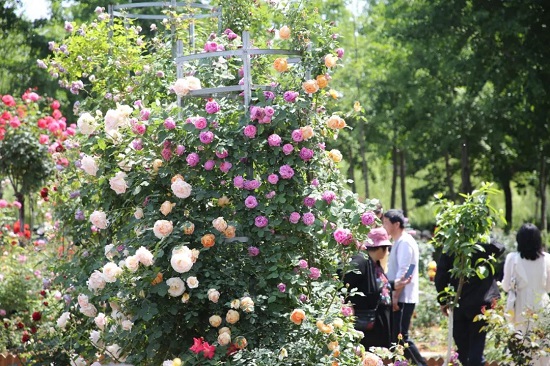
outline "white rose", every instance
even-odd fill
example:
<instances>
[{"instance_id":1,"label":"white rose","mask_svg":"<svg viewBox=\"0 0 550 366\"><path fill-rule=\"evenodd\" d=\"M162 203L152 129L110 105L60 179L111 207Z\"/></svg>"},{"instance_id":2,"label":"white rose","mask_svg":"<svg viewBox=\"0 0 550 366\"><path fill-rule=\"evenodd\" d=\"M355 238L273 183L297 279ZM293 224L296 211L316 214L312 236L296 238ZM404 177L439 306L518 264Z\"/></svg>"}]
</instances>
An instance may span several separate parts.
<instances>
[{"instance_id":1,"label":"white rose","mask_svg":"<svg viewBox=\"0 0 550 366\"><path fill-rule=\"evenodd\" d=\"M122 273L122 269L118 267L116 263L110 262L103 267L103 273L105 281L109 283L115 282L117 277Z\"/></svg>"},{"instance_id":2,"label":"white rose","mask_svg":"<svg viewBox=\"0 0 550 366\"><path fill-rule=\"evenodd\" d=\"M135 272L138 270L139 266L139 259L134 255L135 256L130 256L126 258L125 263L126 268L128 268L131 272Z\"/></svg>"},{"instance_id":3,"label":"white rose","mask_svg":"<svg viewBox=\"0 0 550 366\"><path fill-rule=\"evenodd\" d=\"M100 271L96 270L90 275L88 282L87 280L87 283L88 287L90 291L100 290L104 288L106 284L106 282L103 275Z\"/></svg>"},{"instance_id":4,"label":"white rose","mask_svg":"<svg viewBox=\"0 0 550 366\"><path fill-rule=\"evenodd\" d=\"M173 192L178 198L182 198L182 199L186 198L190 196L192 190L192 186L183 180L181 179L177 179L171 184L171 188Z\"/></svg>"},{"instance_id":5,"label":"white rose","mask_svg":"<svg viewBox=\"0 0 550 366\"><path fill-rule=\"evenodd\" d=\"M107 319L104 313L99 313L94 319L94 321L96 325L100 330L104 330L105 326L107 323Z\"/></svg>"},{"instance_id":6,"label":"white rose","mask_svg":"<svg viewBox=\"0 0 550 366\"><path fill-rule=\"evenodd\" d=\"M220 324L221 326L222 318L218 315L213 315L209 318L209 322L212 327L219 327Z\"/></svg>"},{"instance_id":7,"label":"white rose","mask_svg":"<svg viewBox=\"0 0 550 366\"><path fill-rule=\"evenodd\" d=\"M135 255L140 263L141 263L146 266L150 266L153 265L154 261L154 257L152 253L147 249L142 246L136 251Z\"/></svg>"},{"instance_id":8,"label":"white rose","mask_svg":"<svg viewBox=\"0 0 550 366\"><path fill-rule=\"evenodd\" d=\"M174 363L173 360L165 360L162 365L163 366L173 366Z\"/></svg>"},{"instance_id":9,"label":"white rose","mask_svg":"<svg viewBox=\"0 0 550 366\"><path fill-rule=\"evenodd\" d=\"M77 358L71 359L70 364L72 366L87 366L87 364L85 360L81 357L76 357L76 355L72 356Z\"/></svg>"},{"instance_id":10,"label":"white rose","mask_svg":"<svg viewBox=\"0 0 550 366\"><path fill-rule=\"evenodd\" d=\"M170 201L164 201L160 208L160 212L165 216L167 216L172 210L175 205L175 203L171 203Z\"/></svg>"},{"instance_id":11,"label":"white rose","mask_svg":"<svg viewBox=\"0 0 550 366\"><path fill-rule=\"evenodd\" d=\"M92 304L91 305L90 303L83 307L80 307L80 312L86 316L91 317L95 317L97 313L97 311L96 307Z\"/></svg>"},{"instance_id":12,"label":"white rose","mask_svg":"<svg viewBox=\"0 0 550 366\"><path fill-rule=\"evenodd\" d=\"M197 288L199 284L199 282L196 277L192 276L190 277L188 277L186 281L187 285L190 289Z\"/></svg>"},{"instance_id":13,"label":"white rose","mask_svg":"<svg viewBox=\"0 0 550 366\"><path fill-rule=\"evenodd\" d=\"M114 244L107 244L104 249L104 253L106 257L107 258L111 260L113 258L114 254L114 253L113 249L115 248Z\"/></svg>"},{"instance_id":14,"label":"white rose","mask_svg":"<svg viewBox=\"0 0 550 366\"><path fill-rule=\"evenodd\" d=\"M118 361L124 362L126 359L126 357L121 357L121 350L122 350L120 346L116 344L114 344L106 347L106 351L109 355L112 358Z\"/></svg>"},{"instance_id":15,"label":"white rose","mask_svg":"<svg viewBox=\"0 0 550 366\"><path fill-rule=\"evenodd\" d=\"M79 118L77 122L77 125L81 133L86 135L90 135L94 133L97 126L95 118L89 113L83 113Z\"/></svg>"},{"instance_id":16,"label":"white rose","mask_svg":"<svg viewBox=\"0 0 550 366\"><path fill-rule=\"evenodd\" d=\"M120 112L118 110L114 110L110 109L112 110L108 110L106 114L104 119L105 123L105 132L110 133L114 131L119 127L120 121L122 117Z\"/></svg>"},{"instance_id":17,"label":"white rose","mask_svg":"<svg viewBox=\"0 0 550 366\"><path fill-rule=\"evenodd\" d=\"M154 234L157 238L161 239L169 235L173 230L173 225L171 221L163 220L157 220L154 225L153 230Z\"/></svg>"},{"instance_id":18,"label":"white rose","mask_svg":"<svg viewBox=\"0 0 550 366\"><path fill-rule=\"evenodd\" d=\"M71 313L69 312L65 312L61 314L61 316L57 319L56 323L57 327L62 328L60 329L65 329L66 326L69 319L70 319Z\"/></svg>"},{"instance_id":19,"label":"white rose","mask_svg":"<svg viewBox=\"0 0 550 366\"><path fill-rule=\"evenodd\" d=\"M133 322L132 322L129 320L123 320L121 324L123 330L129 331L131 330L133 326Z\"/></svg>"},{"instance_id":20,"label":"white rose","mask_svg":"<svg viewBox=\"0 0 550 366\"><path fill-rule=\"evenodd\" d=\"M79 306L84 307L89 304L89 300L87 295L81 294L79 294L77 298L77 299Z\"/></svg>"},{"instance_id":21,"label":"white rose","mask_svg":"<svg viewBox=\"0 0 550 366\"><path fill-rule=\"evenodd\" d=\"M229 333L225 332L220 334L219 333L218 339L217 337L218 342L221 346L225 346L229 344L231 341L231 336Z\"/></svg>"},{"instance_id":22,"label":"white rose","mask_svg":"<svg viewBox=\"0 0 550 366\"><path fill-rule=\"evenodd\" d=\"M136 208L135 212L134 213L134 217L137 219L142 219L144 217L144 213L142 208Z\"/></svg>"},{"instance_id":23,"label":"white rose","mask_svg":"<svg viewBox=\"0 0 550 366\"><path fill-rule=\"evenodd\" d=\"M96 176L98 169L97 163L93 157L86 155L81 160L81 168L87 173L93 176Z\"/></svg>"},{"instance_id":24,"label":"white rose","mask_svg":"<svg viewBox=\"0 0 550 366\"><path fill-rule=\"evenodd\" d=\"M185 290L185 284L181 278L173 277L167 280L166 279L166 283L169 287L168 292L170 296L175 297L179 296L183 294Z\"/></svg>"},{"instance_id":25,"label":"white rose","mask_svg":"<svg viewBox=\"0 0 550 366\"><path fill-rule=\"evenodd\" d=\"M231 308L235 309L239 309L240 307L240 300L238 299L233 299L235 300L231 301Z\"/></svg>"},{"instance_id":26,"label":"white rose","mask_svg":"<svg viewBox=\"0 0 550 366\"><path fill-rule=\"evenodd\" d=\"M127 182L126 184L125 178L127 177L126 173L122 172L117 172L114 177L110 178L109 181L111 189L113 189L117 194L121 194L125 193L128 187Z\"/></svg>"},{"instance_id":27,"label":"white rose","mask_svg":"<svg viewBox=\"0 0 550 366\"><path fill-rule=\"evenodd\" d=\"M207 293L209 300L213 302L213 303L217 303L219 299L220 295L219 291L218 291L215 289L209 289Z\"/></svg>"},{"instance_id":28,"label":"white rose","mask_svg":"<svg viewBox=\"0 0 550 366\"><path fill-rule=\"evenodd\" d=\"M94 211L90 216L90 222L95 226L100 229L106 229L108 225L108 221L106 217L106 214L102 211Z\"/></svg>"},{"instance_id":29,"label":"white rose","mask_svg":"<svg viewBox=\"0 0 550 366\"><path fill-rule=\"evenodd\" d=\"M122 104L123 105L118 105L117 103L117 110L122 118L128 118L131 114L133 112L133 108L131 106ZM121 121L124 122L124 121L125 120Z\"/></svg>"},{"instance_id":30,"label":"white rose","mask_svg":"<svg viewBox=\"0 0 550 366\"><path fill-rule=\"evenodd\" d=\"M225 221L223 217L218 217L212 221L212 224L215 229L220 232L222 232L226 230L228 226L227 222Z\"/></svg>"},{"instance_id":31,"label":"white rose","mask_svg":"<svg viewBox=\"0 0 550 366\"><path fill-rule=\"evenodd\" d=\"M186 77L187 81L189 90L197 90L201 89L201 83L199 79L193 76L188 76Z\"/></svg>"},{"instance_id":32,"label":"white rose","mask_svg":"<svg viewBox=\"0 0 550 366\"><path fill-rule=\"evenodd\" d=\"M173 250L171 260L170 262L172 267L176 272L181 273L186 273L192 268L193 264L189 249L187 248L188 252L184 251L179 251Z\"/></svg>"},{"instance_id":33,"label":"white rose","mask_svg":"<svg viewBox=\"0 0 550 366\"><path fill-rule=\"evenodd\" d=\"M92 330L90 333L90 337L89 338L92 344L97 347L101 347L101 343L103 343L100 341L101 337L101 332L96 330Z\"/></svg>"}]
</instances>

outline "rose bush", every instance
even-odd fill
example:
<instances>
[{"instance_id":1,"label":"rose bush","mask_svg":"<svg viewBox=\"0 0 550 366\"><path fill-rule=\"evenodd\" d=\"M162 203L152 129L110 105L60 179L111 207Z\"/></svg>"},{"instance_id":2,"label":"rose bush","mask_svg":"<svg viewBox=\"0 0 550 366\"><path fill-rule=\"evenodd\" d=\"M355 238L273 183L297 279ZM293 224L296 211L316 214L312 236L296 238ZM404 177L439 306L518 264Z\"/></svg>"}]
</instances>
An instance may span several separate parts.
<instances>
[{"instance_id":1,"label":"rose bush","mask_svg":"<svg viewBox=\"0 0 550 366\"><path fill-rule=\"evenodd\" d=\"M176 28L168 37L155 24L156 37L150 40L140 35L141 29L130 21L112 20L100 8L96 23L66 27L71 33L63 45L52 44L53 56L41 63L67 87L90 96L78 105L78 135L67 142L63 156L73 162L59 178L54 198L61 223L59 235L70 236L79 248L72 262L58 266L56 284L74 289L78 299L67 306L58 320L59 346L52 351L68 353L75 364L89 364L105 358L137 364L228 364L257 365L330 363L356 365L365 357L358 346L359 333L354 331L346 300L351 289L343 288L336 271L347 270L347 262L367 238L374 201L361 202L344 187L338 168L342 153L325 148L346 124L342 116L327 114L324 102L330 96L325 88L339 60L338 45L329 25L316 13L293 3L284 8L271 2L258 2L257 7L281 28L281 32L260 32L253 44L298 50L302 57L299 63L282 62L277 55L257 55L251 58L254 83L266 83L271 88L255 90L250 107L245 109L241 95L222 94L204 98L191 97L196 90L238 84L244 69L239 57L216 56L216 51L242 48L239 28L222 32L206 28L203 52L213 53L211 59L191 60L180 65L184 77L176 79L171 53L175 35L183 34L186 25L174 12L164 24ZM72 340L69 349L62 339Z\"/></svg>"}]
</instances>

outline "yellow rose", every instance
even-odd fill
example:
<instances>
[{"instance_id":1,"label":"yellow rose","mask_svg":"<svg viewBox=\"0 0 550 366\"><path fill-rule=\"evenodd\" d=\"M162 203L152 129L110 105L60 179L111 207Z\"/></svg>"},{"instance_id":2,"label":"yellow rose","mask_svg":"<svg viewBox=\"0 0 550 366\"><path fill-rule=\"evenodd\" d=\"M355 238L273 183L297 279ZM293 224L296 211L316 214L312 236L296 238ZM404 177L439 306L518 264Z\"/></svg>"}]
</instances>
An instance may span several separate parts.
<instances>
[{"instance_id":1,"label":"yellow rose","mask_svg":"<svg viewBox=\"0 0 550 366\"><path fill-rule=\"evenodd\" d=\"M317 83L320 89L322 89L328 86L328 80L326 76L324 75L318 75L316 78Z\"/></svg>"},{"instance_id":2,"label":"yellow rose","mask_svg":"<svg viewBox=\"0 0 550 366\"><path fill-rule=\"evenodd\" d=\"M294 323L298 325L300 325L306 318L305 312L301 309L294 309L291 314L290 316L290 320Z\"/></svg>"},{"instance_id":3,"label":"yellow rose","mask_svg":"<svg viewBox=\"0 0 550 366\"><path fill-rule=\"evenodd\" d=\"M286 26L281 27L279 31L279 37L284 40L286 40L290 38L291 31L289 27L285 25Z\"/></svg>"},{"instance_id":4,"label":"yellow rose","mask_svg":"<svg viewBox=\"0 0 550 366\"><path fill-rule=\"evenodd\" d=\"M339 346L339 345L338 341L332 341L327 344L327 348L331 351L332 351L336 350Z\"/></svg>"},{"instance_id":5,"label":"yellow rose","mask_svg":"<svg viewBox=\"0 0 550 366\"><path fill-rule=\"evenodd\" d=\"M338 99L339 95L337 91L333 89L330 89L329 91L329 95L334 99Z\"/></svg>"},{"instance_id":6,"label":"yellow rose","mask_svg":"<svg viewBox=\"0 0 550 366\"><path fill-rule=\"evenodd\" d=\"M317 320L316 325L319 330L323 333L328 334L332 333L333 331L334 330L332 325L326 324L321 320Z\"/></svg>"},{"instance_id":7,"label":"yellow rose","mask_svg":"<svg viewBox=\"0 0 550 366\"><path fill-rule=\"evenodd\" d=\"M316 80L306 80L302 85L303 90L307 93L310 94L317 92L319 90L319 86Z\"/></svg>"},{"instance_id":8,"label":"yellow rose","mask_svg":"<svg viewBox=\"0 0 550 366\"><path fill-rule=\"evenodd\" d=\"M215 245L215 237L213 234L209 233L210 234L206 234L201 238L201 242L204 248L209 248Z\"/></svg>"},{"instance_id":9,"label":"yellow rose","mask_svg":"<svg viewBox=\"0 0 550 366\"><path fill-rule=\"evenodd\" d=\"M175 358L174 360L173 358L172 365L173 366L182 366L182 360L179 358Z\"/></svg>"},{"instance_id":10,"label":"yellow rose","mask_svg":"<svg viewBox=\"0 0 550 366\"><path fill-rule=\"evenodd\" d=\"M273 66L276 71L280 72L280 73L284 72L288 70L288 63L286 58L278 58L274 60Z\"/></svg>"},{"instance_id":11,"label":"yellow rose","mask_svg":"<svg viewBox=\"0 0 550 366\"><path fill-rule=\"evenodd\" d=\"M303 139L306 140L307 140L314 136L315 133L314 132L313 128L310 126L306 126L300 128L302 135Z\"/></svg>"},{"instance_id":12,"label":"yellow rose","mask_svg":"<svg viewBox=\"0 0 550 366\"><path fill-rule=\"evenodd\" d=\"M335 66L336 66L338 58L335 56L331 54L327 54L324 58L324 60L326 67L331 68Z\"/></svg>"},{"instance_id":13,"label":"yellow rose","mask_svg":"<svg viewBox=\"0 0 550 366\"><path fill-rule=\"evenodd\" d=\"M332 149L332 150L328 152L328 156L333 162L338 163L342 160L343 157L340 151L336 149Z\"/></svg>"},{"instance_id":14,"label":"yellow rose","mask_svg":"<svg viewBox=\"0 0 550 366\"><path fill-rule=\"evenodd\" d=\"M359 101L355 101L353 108L355 112L360 112L362 108L362 107Z\"/></svg>"}]
</instances>

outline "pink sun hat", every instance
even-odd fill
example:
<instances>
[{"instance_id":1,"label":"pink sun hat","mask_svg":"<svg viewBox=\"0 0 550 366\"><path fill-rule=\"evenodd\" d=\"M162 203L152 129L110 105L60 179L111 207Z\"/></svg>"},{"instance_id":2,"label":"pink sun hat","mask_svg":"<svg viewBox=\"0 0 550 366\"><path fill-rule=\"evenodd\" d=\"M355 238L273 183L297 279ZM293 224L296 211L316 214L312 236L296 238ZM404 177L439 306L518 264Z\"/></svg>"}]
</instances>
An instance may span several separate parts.
<instances>
[{"instance_id":1,"label":"pink sun hat","mask_svg":"<svg viewBox=\"0 0 550 366\"><path fill-rule=\"evenodd\" d=\"M369 239L373 242L372 243L368 242L366 244L366 248L370 247L372 248L377 247L388 246L392 246L392 244L389 240L389 236L385 229L382 227L378 227L380 228L375 228L371 230L368 234Z\"/></svg>"}]
</instances>

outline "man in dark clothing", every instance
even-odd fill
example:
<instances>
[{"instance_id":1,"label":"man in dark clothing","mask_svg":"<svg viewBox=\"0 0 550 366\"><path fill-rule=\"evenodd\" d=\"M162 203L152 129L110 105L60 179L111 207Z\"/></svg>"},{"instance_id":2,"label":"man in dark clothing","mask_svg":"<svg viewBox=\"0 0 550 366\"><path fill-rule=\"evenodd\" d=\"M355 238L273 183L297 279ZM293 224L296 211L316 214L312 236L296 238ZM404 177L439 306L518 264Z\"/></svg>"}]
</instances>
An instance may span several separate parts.
<instances>
[{"instance_id":1,"label":"man in dark clothing","mask_svg":"<svg viewBox=\"0 0 550 366\"><path fill-rule=\"evenodd\" d=\"M486 323L482 321L474 321L475 316L482 313L485 308L493 308L500 296L500 292L493 272L489 269L486 277L482 279L476 276L467 279L463 286L457 306L454 310L453 323L453 337L457 347L458 357L463 366L478 366L485 365L483 354L486 338L486 331L480 331ZM438 262L435 280L435 285L438 292L438 301L444 314L448 316L448 301L443 292L446 287L450 285L456 290L458 286L458 279L451 277L450 271L453 267L454 258L442 252ZM474 267L479 259L487 259L491 256L497 258L504 253L504 246L496 241L487 244L479 243L483 250L479 250L471 257L471 266Z\"/></svg>"}]
</instances>

